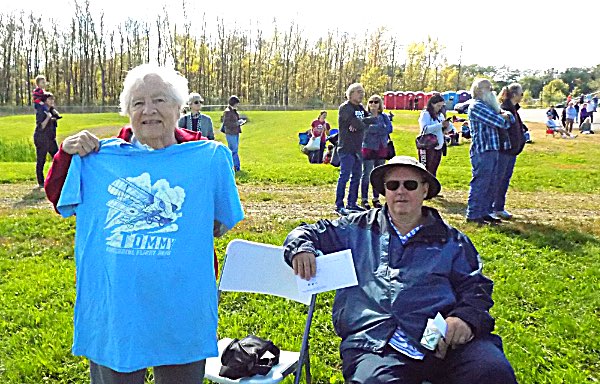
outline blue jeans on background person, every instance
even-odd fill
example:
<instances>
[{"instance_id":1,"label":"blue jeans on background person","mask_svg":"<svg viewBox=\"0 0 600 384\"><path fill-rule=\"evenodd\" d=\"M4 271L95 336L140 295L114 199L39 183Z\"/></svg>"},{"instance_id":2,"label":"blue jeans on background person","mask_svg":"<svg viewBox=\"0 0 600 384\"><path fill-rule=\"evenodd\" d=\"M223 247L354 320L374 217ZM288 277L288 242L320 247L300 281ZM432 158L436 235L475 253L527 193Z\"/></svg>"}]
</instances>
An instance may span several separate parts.
<instances>
[{"instance_id":1,"label":"blue jeans on background person","mask_svg":"<svg viewBox=\"0 0 600 384\"><path fill-rule=\"evenodd\" d=\"M369 160L362 159L363 164L360 187L361 189L361 198L363 202L367 202L369 197L368 193L370 182L370 175L373 169L378 166L385 164L385 159ZM373 188L373 199L378 201L379 193Z\"/></svg>"},{"instance_id":2,"label":"blue jeans on background person","mask_svg":"<svg viewBox=\"0 0 600 384\"><path fill-rule=\"evenodd\" d=\"M495 384L517 384L514 371L503 353L501 338L496 335L488 335L471 341L454 349L449 348L445 358L441 360L429 353L422 361L412 359L388 346L380 353L357 349L350 349L342 351L342 370L346 383L369 384L381 383L410 384L421 384L425 379L434 384L450 383L457 384L472 384L476 383Z\"/></svg>"},{"instance_id":3,"label":"blue jeans on background person","mask_svg":"<svg viewBox=\"0 0 600 384\"><path fill-rule=\"evenodd\" d=\"M226 134L226 138L228 146L232 153L232 155L234 166L234 170L239 172L240 168L240 161L238 153L239 143L239 134L232 135L228 134Z\"/></svg>"},{"instance_id":4,"label":"blue jeans on background person","mask_svg":"<svg viewBox=\"0 0 600 384\"><path fill-rule=\"evenodd\" d=\"M472 168L472 178L470 184L467 209L467 219L479 219L491 213L492 208L492 204L494 200L497 180L497 170L499 151L494 150L478 153L471 153L470 157Z\"/></svg>"},{"instance_id":5,"label":"blue jeans on background person","mask_svg":"<svg viewBox=\"0 0 600 384\"><path fill-rule=\"evenodd\" d=\"M499 152L498 159L497 172L496 191L494 195L495 196L492 207L492 212L500 212L505 210L505 206L506 196L514 169L516 161L516 155L509 154L504 152Z\"/></svg>"},{"instance_id":6,"label":"blue jeans on background person","mask_svg":"<svg viewBox=\"0 0 600 384\"><path fill-rule=\"evenodd\" d=\"M358 153L339 153L340 163L340 173L337 184L336 193L336 208L344 208L344 203L345 191L348 180L350 180L350 185L348 195L348 207L353 207L357 206L358 192L362 171L362 156Z\"/></svg>"}]
</instances>

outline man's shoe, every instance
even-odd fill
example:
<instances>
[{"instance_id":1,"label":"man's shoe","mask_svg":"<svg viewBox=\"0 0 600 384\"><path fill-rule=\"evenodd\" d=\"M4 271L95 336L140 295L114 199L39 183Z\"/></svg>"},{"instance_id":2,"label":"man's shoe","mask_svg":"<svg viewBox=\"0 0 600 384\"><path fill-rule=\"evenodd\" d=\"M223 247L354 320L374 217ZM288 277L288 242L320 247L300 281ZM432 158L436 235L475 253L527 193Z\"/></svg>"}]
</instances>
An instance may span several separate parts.
<instances>
[{"instance_id":1,"label":"man's shoe","mask_svg":"<svg viewBox=\"0 0 600 384\"><path fill-rule=\"evenodd\" d=\"M365 209L366 210L370 210L371 208L371 207L368 202L369 201L362 201L361 203L361 207Z\"/></svg>"},{"instance_id":2,"label":"man's shoe","mask_svg":"<svg viewBox=\"0 0 600 384\"><path fill-rule=\"evenodd\" d=\"M374 208L382 208L382 205L378 199L374 199L373 201L372 199L372 204Z\"/></svg>"},{"instance_id":3,"label":"man's shoe","mask_svg":"<svg viewBox=\"0 0 600 384\"><path fill-rule=\"evenodd\" d=\"M508 220L512 219L513 217L513 215L507 211L505 210L501 211L497 211L495 212L495 216L501 219Z\"/></svg>"},{"instance_id":4,"label":"man's shoe","mask_svg":"<svg viewBox=\"0 0 600 384\"><path fill-rule=\"evenodd\" d=\"M362 212L366 211L365 209L357 205L350 205L346 206L346 209L353 212Z\"/></svg>"},{"instance_id":5,"label":"man's shoe","mask_svg":"<svg viewBox=\"0 0 600 384\"><path fill-rule=\"evenodd\" d=\"M483 220L488 222L491 224L499 224L501 223L501 219L493 217L489 215L484 215L482 218Z\"/></svg>"},{"instance_id":6,"label":"man's shoe","mask_svg":"<svg viewBox=\"0 0 600 384\"><path fill-rule=\"evenodd\" d=\"M338 215L342 216L346 216L350 214L351 212L345 208L343 207L336 207L335 211Z\"/></svg>"}]
</instances>

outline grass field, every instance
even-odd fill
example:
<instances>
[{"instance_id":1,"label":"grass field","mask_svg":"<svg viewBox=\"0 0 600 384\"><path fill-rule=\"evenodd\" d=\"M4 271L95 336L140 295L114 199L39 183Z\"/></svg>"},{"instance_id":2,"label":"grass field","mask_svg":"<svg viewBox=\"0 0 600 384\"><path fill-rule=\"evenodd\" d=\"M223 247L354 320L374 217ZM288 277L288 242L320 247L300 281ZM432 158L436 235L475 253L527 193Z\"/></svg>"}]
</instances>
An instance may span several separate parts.
<instances>
[{"instance_id":1,"label":"grass field","mask_svg":"<svg viewBox=\"0 0 600 384\"><path fill-rule=\"evenodd\" d=\"M431 203L451 223L468 234L485 260L485 273L495 281L493 314L497 320L497 333L503 337L506 353L521 383L594 383L600 380L600 276L600 163L600 135L567 140L545 137L542 124L529 124L535 141L519 157L508 199L508 208L518 216L514 222L495 228L480 228L465 224L463 218L470 172L468 145L451 147L439 170L444 197ZM72 307L75 299L73 249L74 221L55 215L41 193L35 189L35 165L32 161L32 116L0 118L0 383L87 383L87 361L71 355L72 329ZM331 217L338 169L324 165L310 165L297 146L297 133L306 130L319 111L302 112L248 112L249 121L241 137L240 154L243 170L237 176L246 215L246 220L215 244L221 258L230 239L241 238L280 245L287 233L301 221L313 222L320 217ZM228 293L221 304L219 332L233 338L252 333L271 339L281 347L298 350L306 311L303 306L276 299ZM313 380L318 383L342 383L338 351L339 340L333 332L330 315L333 293L319 295L311 339ZM105 136L115 133L125 120L114 113L91 115L66 115L59 123L59 138L84 128ZM399 111L394 120L394 139L398 153L414 155L414 138L417 132L416 112ZM337 111L331 111L328 119L336 127ZM215 122L219 113L209 113Z\"/></svg>"}]
</instances>

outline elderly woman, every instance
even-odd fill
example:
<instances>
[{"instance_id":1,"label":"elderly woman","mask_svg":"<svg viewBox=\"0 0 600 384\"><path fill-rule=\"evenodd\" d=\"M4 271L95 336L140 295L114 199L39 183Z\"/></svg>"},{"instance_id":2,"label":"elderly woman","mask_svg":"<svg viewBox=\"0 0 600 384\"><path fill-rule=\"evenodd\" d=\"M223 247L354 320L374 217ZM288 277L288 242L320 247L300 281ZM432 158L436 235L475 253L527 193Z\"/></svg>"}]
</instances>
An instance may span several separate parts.
<instances>
[{"instance_id":1,"label":"elderly woman","mask_svg":"<svg viewBox=\"0 0 600 384\"><path fill-rule=\"evenodd\" d=\"M365 131L362 144L363 169L361 180L361 206L366 209L371 209L368 197L370 174L373 168L384 164L387 156L387 144L389 140L389 136L393 129L390 119L383 111L383 99L378 95L372 95L368 101L368 107L369 115L377 120L375 123L369 125ZM381 204L379 200L379 192L373 188L373 196L372 203L374 208L381 208Z\"/></svg>"},{"instance_id":2,"label":"elderly woman","mask_svg":"<svg viewBox=\"0 0 600 384\"><path fill-rule=\"evenodd\" d=\"M232 153L235 173L241 170L240 160L238 155L239 147L239 136L241 133L241 127L245 122L245 120L241 119L237 110L240 102L239 98L234 95L229 98L227 106L223 113L223 128L229 148Z\"/></svg>"},{"instance_id":3,"label":"elderly woman","mask_svg":"<svg viewBox=\"0 0 600 384\"><path fill-rule=\"evenodd\" d=\"M194 92L189 94L188 101L188 105L190 109L190 113L186 114L179 119L177 126L180 128L184 128L196 132L201 132L203 136L211 140L214 140L213 124L211 118L207 115L201 113L202 105L204 104L204 100L200 94Z\"/></svg>"},{"instance_id":4,"label":"elderly woman","mask_svg":"<svg viewBox=\"0 0 600 384\"><path fill-rule=\"evenodd\" d=\"M375 168L369 177L373 187L386 196L386 205L382 208L351 214L334 221L322 220L315 224L303 224L291 232L285 240L284 259L300 277L308 279L317 273L316 255L351 249L358 285L337 290L333 306L333 327L341 340L342 373L347 383L418 383L422 382L508 384L516 383L514 372L503 352L501 338L493 333L494 321L489 312L492 305L492 281L483 275L480 256L468 237L445 222L434 208L423 206L423 201L435 197L441 189L439 181L416 159L406 156L396 156L387 164ZM427 338L428 320L437 316L444 318L447 329L443 338Z\"/></svg>"},{"instance_id":5,"label":"elderly woman","mask_svg":"<svg viewBox=\"0 0 600 384\"><path fill-rule=\"evenodd\" d=\"M441 95L437 94L430 98L425 109L421 113L419 119L419 123L421 135L432 134L436 136L437 140L437 144L434 148L418 149L419 158L422 163L426 166L427 170L435 176L437 175L437 170L440 164L442 156L446 150L446 146L444 134L444 130L450 127L450 122L446 120L441 110L445 105L445 101Z\"/></svg>"},{"instance_id":6,"label":"elderly woman","mask_svg":"<svg viewBox=\"0 0 600 384\"><path fill-rule=\"evenodd\" d=\"M57 119L62 118L56 109L54 104L55 100L54 95L49 92L44 92L39 99L46 104L47 108L36 108L36 126L34 134L34 143L36 150L36 175L39 188L44 188L44 177L43 172L47 154L54 156L58 151L58 146L56 140Z\"/></svg>"},{"instance_id":7,"label":"elderly woman","mask_svg":"<svg viewBox=\"0 0 600 384\"><path fill-rule=\"evenodd\" d=\"M76 213L75 255L77 275L73 353L89 358L92 383L143 383L147 367L153 367L156 383L200 383L204 374L205 359L217 355L216 333L217 323L216 287L213 266L213 235L223 233L244 218L233 174L231 152L220 143L212 141L182 142L181 131L176 128L180 108L187 96L187 80L171 69L144 64L128 72L120 99L122 114L129 116L131 127L126 128L125 139L99 140L86 131L65 139L61 150L70 156L68 173L56 209L65 217ZM195 167L174 167L182 162ZM64 167L64 161L55 166Z\"/></svg>"}]
</instances>

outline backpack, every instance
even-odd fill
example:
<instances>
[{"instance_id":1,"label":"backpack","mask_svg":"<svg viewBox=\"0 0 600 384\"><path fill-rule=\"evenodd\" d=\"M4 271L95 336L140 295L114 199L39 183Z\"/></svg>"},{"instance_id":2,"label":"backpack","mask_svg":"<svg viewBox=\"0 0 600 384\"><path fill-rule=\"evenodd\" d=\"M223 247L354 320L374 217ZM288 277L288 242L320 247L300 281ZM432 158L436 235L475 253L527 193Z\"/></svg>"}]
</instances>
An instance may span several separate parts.
<instances>
[{"instance_id":1,"label":"backpack","mask_svg":"<svg viewBox=\"0 0 600 384\"><path fill-rule=\"evenodd\" d=\"M253 335L249 335L241 340L235 338L226 348L221 357L222 366L219 373L220 376L235 380L245 377L250 377L256 375L264 375L268 374L272 367L279 363L280 351L270 340L265 340ZM264 357L268 351L273 357Z\"/></svg>"}]
</instances>

